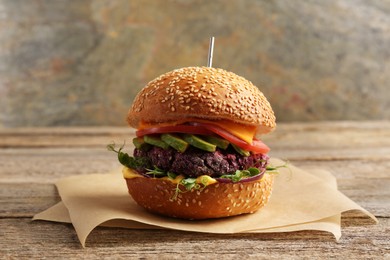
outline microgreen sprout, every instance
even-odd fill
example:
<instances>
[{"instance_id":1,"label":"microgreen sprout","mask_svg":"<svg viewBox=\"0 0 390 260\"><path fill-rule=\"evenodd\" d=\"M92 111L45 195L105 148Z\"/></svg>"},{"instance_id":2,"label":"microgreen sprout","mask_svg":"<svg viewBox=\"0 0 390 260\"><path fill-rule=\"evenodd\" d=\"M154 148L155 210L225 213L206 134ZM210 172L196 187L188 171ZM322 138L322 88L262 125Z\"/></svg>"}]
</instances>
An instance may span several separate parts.
<instances>
[{"instance_id":1,"label":"microgreen sprout","mask_svg":"<svg viewBox=\"0 0 390 260\"><path fill-rule=\"evenodd\" d=\"M281 168L287 168L291 170L288 166L289 162L288 161L286 162L282 165L276 166L272 166L270 165L266 167L266 172L269 174L279 174L279 171L277 171Z\"/></svg>"},{"instance_id":2,"label":"microgreen sprout","mask_svg":"<svg viewBox=\"0 0 390 260\"><path fill-rule=\"evenodd\" d=\"M152 176L154 177L160 177L167 176L167 174L164 170L159 168L160 167L154 166L154 169L145 169L147 170L146 174L154 175Z\"/></svg>"},{"instance_id":3,"label":"microgreen sprout","mask_svg":"<svg viewBox=\"0 0 390 260\"><path fill-rule=\"evenodd\" d=\"M252 177L257 175L260 174L260 170L258 168L252 167L245 170L236 170L234 173L230 174L226 174L219 177L222 178L226 178L231 180L234 182L238 182L244 178L248 177Z\"/></svg>"},{"instance_id":4,"label":"microgreen sprout","mask_svg":"<svg viewBox=\"0 0 390 260\"><path fill-rule=\"evenodd\" d=\"M117 151L115 148L115 144L114 142L112 143L107 145L107 150L117 153L118 159L121 164L129 168L135 169L140 167L144 167L148 165L148 160L145 158L137 158L130 156L129 155L129 154L122 152L123 149L125 145L125 142Z\"/></svg>"},{"instance_id":5,"label":"microgreen sprout","mask_svg":"<svg viewBox=\"0 0 390 260\"><path fill-rule=\"evenodd\" d=\"M204 189L207 185L207 178L203 177L202 179L201 177L201 183L197 183L197 179L195 178L185 178L178 182L174 191L176 192L174 194L173 197L169 200L173 201L177 200L180 193L185 193L189 191L194 190L203 191ZM183 190L182 191L181 186L184 186L185 189Z\"/></svg>"},{"instance_id":6,"label":"microgreen sprout","mask_svg":"<svg viewBox=\"0 0 390 260\"><path fill-rule=\"evenodd\" d=\"M167 172L167 176L171 179L175 179L177 176L177 174L171 172Z\"/></svg>"}]
</instances>

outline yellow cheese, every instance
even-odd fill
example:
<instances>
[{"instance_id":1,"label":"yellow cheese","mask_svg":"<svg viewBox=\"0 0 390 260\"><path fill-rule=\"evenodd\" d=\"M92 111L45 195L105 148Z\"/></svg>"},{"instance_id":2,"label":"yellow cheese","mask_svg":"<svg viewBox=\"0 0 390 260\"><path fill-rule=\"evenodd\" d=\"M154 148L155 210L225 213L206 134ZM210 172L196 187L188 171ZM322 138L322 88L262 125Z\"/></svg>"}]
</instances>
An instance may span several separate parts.
<instances>
[{"instance_id":1,"label":"yellow cheese","mask_svg":"<svg viewBox=\"0 0 390 260\"><path fill-rule=\"evenodd\" d=\"M188 119L184 121L171 122L158 124L150 124L142 122L139 127L139 129L151 128L152 127L157 127L172 126L182 124L186 122L194 122L205 123L214 125L218 126L223 129L250 144L251 144L256 133L257 127L258 126L253 126L240 124L225 120L213 121L204 120L200 119Z\"/></svg>"},{"instance_id":2,"label":"yellow cheese","mask_svg":"<svg viewBox=\"0 0 390 260\"><path fill-rule=\"evenodd\" d=\"M215 179L211 177L206 175L201 175L203 176L199 176L196 180L196 183L200 184L204 184L202 185L207 186L213 184L217 182L217 180L215 180Z\"/></svg>"},{"instance_id":3,"label":"yellow cheese","mask_svg":"<svg viewBox=\"0 0 390 260\"><path fill-rule=\"evenodd\" d=\"M122 170L123 177L127 179L137 178L142 177L140 178L144 178L144 177L133 170L127 167L124 167ZM211 177L206 175L204 175L197 177L196 182L196 183L205 185L206 186L213 184L217 182L218 181ZM161 180L164 180L169 181L175 184L179 184L184 177L183 175L179 175L174 179L167 177L162 177Z\"/></svg>"},{"instance_id":4,"label":"yellow cheese","mask_svg":"<svg viewBox=\"0 0 390 260\"><path fill-rule=\"evenodd\" d=\"M131 169L127 167L123 167L122 172L124 178L129 179L140 177L144 177Z\"/></svg>"},{"instance_id":5,"label":"yellow cheese","mask_svg":"<svg viewBox=\"0 0 390 260\"><path fill-rule=\"evenodd\" d=\"M251 144L256 133L256 126L251 126L240 124L235 123L230 121L222 120L224 121L203 121L203 120L199 122L202 122L207 123L219 126L220 127L225 130L248 143Z\"/></svg>"},{"instance_id":6,"label":"yellow cheese","mask_svg":"<svg viewBox=\"0 0 390 260\"><path fill-rule=\"evenodd\" d=\"M178 175L178 177L177 175L175 179L174 179L167 177L162 177L161 180L169 181L173 183L174 184L179 184L182 180L183 178L184 180L184 176L182 175Z\"/></svg>"}]
</instances>

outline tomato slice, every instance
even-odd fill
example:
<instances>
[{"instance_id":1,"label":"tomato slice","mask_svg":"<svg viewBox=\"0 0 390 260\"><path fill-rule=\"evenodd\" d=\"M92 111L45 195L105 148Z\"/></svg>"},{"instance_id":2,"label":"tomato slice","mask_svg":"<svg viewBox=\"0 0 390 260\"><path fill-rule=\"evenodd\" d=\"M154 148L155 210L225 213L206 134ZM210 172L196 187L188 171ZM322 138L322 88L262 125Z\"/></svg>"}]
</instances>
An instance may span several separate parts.
<instances>
[{"instance_id":1,"label":"tomato slice","mask_svg":"<svg viewBox=\"0 0 390 260\"><path fill-rule=\"evenodd\" d=\"M176 125L172 126L168 126L158 127L149 128L138 130L136 132L136 136L139 137L150 134L172 133L186 133L191 134L208 135L212 135L213 133L212 131L205 128L191 125Z\"/></svg>"},{"instance_id":2,"label":"tomato slice","mask_svg":"<svg viewBox=\"0 0 390 260\"><path fill-rule=\"evenodd\" d=\"M256 153L260 153L265 154L269 152L270 150L270 149L265 143L260 140L256 139L253 139L252 146L255 147L255 148L258 152L253 151Z\"/></svg>"},{"instance_id":3,"label":"tomato slice","mask_svg":"<svg viewBox=\"0 0 390 260\"><path fill-rule=\"evenodd\" d=\"M265 154L269 152L270 148L260 140L254 139L251 144L248 143L220 127L215 125L195 122L191 122L191 123L184 125L183 124L170 126L156 127L141 129L136 131L136 136L139 137L150 134L173 133L184 133L204 135L210 135L215 134L225 139L241 148L245 150L250 151L256 154L259 153Z\"/></svg>"},{"instance_id":4,"label":"tomato slice","mask_svg":"<svg viewBox=\"0 0 390 260\"><path fill-rule=\"evenodd\" d=\"M248 143L230 133L222 128L215 125L209 124L201 123L193 122L195 123L191 123L191 125L202 127L203 127L211 131L232 143L236 145L245 150L250 151L254 153L260 153L265 154L269 152L270 148L260 140L254 139L251 144Z\"/></svg>"}]
</instances>

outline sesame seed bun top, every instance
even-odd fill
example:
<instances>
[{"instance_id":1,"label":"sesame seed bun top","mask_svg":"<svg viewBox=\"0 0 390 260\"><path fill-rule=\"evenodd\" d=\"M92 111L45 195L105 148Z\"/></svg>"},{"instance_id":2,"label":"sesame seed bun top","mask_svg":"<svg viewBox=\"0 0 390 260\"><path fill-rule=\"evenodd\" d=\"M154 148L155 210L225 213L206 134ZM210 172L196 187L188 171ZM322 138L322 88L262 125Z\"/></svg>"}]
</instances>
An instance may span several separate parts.
<instances>
[{"instance_id":1,"label":"sesame seed bun top","mask_svg":"<svg viewBox=\"0 0 390 260\"><path fill-rule=\"evenodd\" d=\"M275 127L275 117L270 104L260 90L249 81L231 72L216 68L206 67L187 67L185 68L177 69L162 75L148 83L139 93L136 97L129 111L127 120L130 126L138 128L141 122L151 124L155 124L179 121L184 121L188 119L219 120L229 120L241 124L258 126L258 133L266 133L272 131Z\"/></svg>"}]
</instances>

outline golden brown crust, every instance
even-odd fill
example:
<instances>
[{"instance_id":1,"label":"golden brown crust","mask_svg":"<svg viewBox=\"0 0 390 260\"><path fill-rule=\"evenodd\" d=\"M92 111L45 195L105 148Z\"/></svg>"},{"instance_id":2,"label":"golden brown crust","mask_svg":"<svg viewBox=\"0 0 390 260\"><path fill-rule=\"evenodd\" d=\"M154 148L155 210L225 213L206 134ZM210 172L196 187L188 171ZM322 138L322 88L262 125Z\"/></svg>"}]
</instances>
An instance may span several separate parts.
<instances>
[{"instance_id":1,"label":"golden brown crust","mask_svg":"<svg viewBox=\"0 0 390 260\"><path fill-rule=\"evenodd\" d=\"M196 118L210 120L230 120L239 123L259 126L261 133L266 133L272 131L275 127L275 117L269 102L260 90L249 81L233 73L221 69L206 67L186 67L169 72L160 76L147 84L136 97L129 111L127 120L130 126L138 128L141 122L156 124L167 122L181 121L190 118Z\"/></svg>"},{"instance_id":2,"label":"golden brown crust","mask_svg":"<svg viewBox=\"0 0 390 260\"><path fill-rule=\"evenodd\" d=\"M217 183L209 185L202 190L195 190L179 193L176 199L174 199L177 185L169 181L158 179L141 177L126 179L129 193L138 204L151 212L167 216L186 219L204 219L225 217L255 212L266 205L271 195L273 182L273 175L268 174L264 174L263 178L257 181L241 183Z\"/></svg>"}]
</instances>

